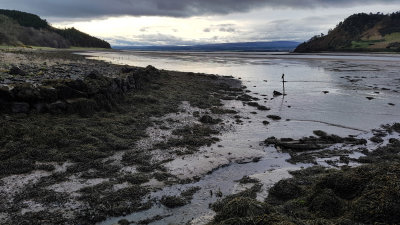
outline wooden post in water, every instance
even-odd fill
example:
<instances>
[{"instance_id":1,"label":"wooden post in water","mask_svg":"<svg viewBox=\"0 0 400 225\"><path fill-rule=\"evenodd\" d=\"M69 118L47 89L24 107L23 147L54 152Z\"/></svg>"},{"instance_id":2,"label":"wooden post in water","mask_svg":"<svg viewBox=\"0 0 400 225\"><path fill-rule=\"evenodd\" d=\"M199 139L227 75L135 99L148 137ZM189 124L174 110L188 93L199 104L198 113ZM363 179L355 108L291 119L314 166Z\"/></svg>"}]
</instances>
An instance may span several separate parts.
<instances>
[{"instance_id":1,"label":"wooden post in water","mask_svg":"<svg viewBox=\"0 0 400 225\"><path fill-rule=\"evenodd\" d=\"M283 95L285 95L285 79L284 78L285 74L283 72L282 77L283 91Z\"/></svg>"}]
</instances>

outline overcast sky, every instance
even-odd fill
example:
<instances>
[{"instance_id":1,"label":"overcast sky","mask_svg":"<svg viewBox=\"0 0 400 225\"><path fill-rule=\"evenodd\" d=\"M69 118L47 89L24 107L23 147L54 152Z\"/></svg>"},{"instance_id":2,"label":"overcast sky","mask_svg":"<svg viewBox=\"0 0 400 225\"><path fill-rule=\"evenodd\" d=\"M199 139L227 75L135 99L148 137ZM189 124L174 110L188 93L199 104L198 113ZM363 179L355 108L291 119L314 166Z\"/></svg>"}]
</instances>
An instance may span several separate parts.
<instances>
[{"instance_id":1,"label":"overcast sky","mask_svg":"<svg viewBox=\"0 0 400 225\"><path fill-rule=\"evenodd\" d=\"M90 34L108 41L113 45L185 45L210 43L256 41L270 41L283 40L304 41L317 34L325 33L345 18L355 13L364 12L379 12L388 13L400 10L400 0L1 0L0 8L13 9L34 13L49 21L52 25L60 28L73 27Z\"/></svg>"}]
</instances>

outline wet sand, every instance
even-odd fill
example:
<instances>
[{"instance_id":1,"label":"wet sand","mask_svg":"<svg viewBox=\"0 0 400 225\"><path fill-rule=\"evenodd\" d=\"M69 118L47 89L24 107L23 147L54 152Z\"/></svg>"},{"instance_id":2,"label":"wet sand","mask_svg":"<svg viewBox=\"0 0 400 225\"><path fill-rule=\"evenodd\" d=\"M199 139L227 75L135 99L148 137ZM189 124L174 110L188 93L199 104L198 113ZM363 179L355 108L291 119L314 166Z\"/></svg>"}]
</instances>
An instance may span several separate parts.
<instances>
[{"instance_id":1,"label":"wet sand","mask_svg":"<svg viewBox=\"0 0 400 225\"><path fill-rule=\"evenodd\" d=\"M236 112L218 114L209 107L199 108L199 102L194 98L189 101L181 101L172 113L163 112L162 115L149 116L149 123L134 147L127 150L116 152L101 160L119 168L118 175L142 175L143 165L133 164L125 165L126 152L134 152L136 158L143 157L144 161L150 160L143 152L151 154L151 163L159 163L163 166L152 171L150 177L139 185L150 192L142 196L142 202L153 204L139 212L127 213L123 216L110 217L99 224L114 224L123 219L136 222L152 218L159 215L151 224L182 223L205 224L211 221L214 213L208 206L230 194L235 193L252 186L236 182L246 175L259 180L262 185L257 198L262 201L268 194L268 189L279 180L290 177L288 171L296 170L317 164L327 167L358 166L357 158L364 155L360 149L365 147L372 151L398 135L385 137L382 143L376 143L370 140L375 134L371 130L383 124L399 121L399 96L400 78L397 72L399 59L396 55L378 56L374 55L318 56L277 55L246 53L142 53L120 52L90 52L91 58L123 65L144 66L151 64L161 69L191 72L202 72L212 74L231 75L241 81L248 89L239 90L248 94L250 99L243 101L244 93L232 93L230 100L228 92L218 95L223 106L219 110L232 111ZM276 146L266 145L263 141L269 137L300 139L312 135L314 130L322 130L328 133L343 136L352 135L367 141L366 145L348 145L338 143L318 152L310 151L296 155L298 161L289 163L290 159L294 157L293 152L283 150ZM94 187L93 191L102 190L100 184L112 185L115 197L122 190L131 186L129 182L116 180L113 176L83 178L79 174L69 174L64 180L52 182L47 188L57 193L68 193L71 199L62 207L68 207L69 212L73 213L87 207L75 199L82 195L81 189ZM193 127L201 126L201 132L209 132L198 119L203 115L210 115L221 122L205 125L219 133L207 134L203 141L209 136L216 139L208 145L203 144L195 150L188 149L184 146L171 146L170 141L180 137L176 131L193 132ZM1 193L8 195L16 189L33 185L56 172L65 173L68 167L72 168L74 164L63 164L56 167L54 172L34 171L29 174L8 176L2 179ZM185 191L195 187L200 187L183 207L169 208L160 203L165 196L179 196ZM48 211L48 205L31 200L26 202L24 208L15 215ZM282 73L286 74L285 96L272 96L273 90L282 91L280 77ZM339 159L344 154L341 150L351 159L345 162ZM19 186L10 190L11 184L17 179ZM266 116L280 116L281 120L273 120ZM8 216L0 214L0 219ZM155 100L145 98L150 102ZM75 62L61 62L70 64ZM370 101L367 97L374 97ZM124 120L120 123L129 123Z\"/></svg>"},{"instance_id":2,"label":"wet sand","mask_svg":"<svg viewBox=\"0 0 400 225\"><path fill-rule=\"evenodd\" d=\"M295 165L286 162L291 156L287 153L282 153L280 149L259 144L270 135L280 138L299 138L314 135L313 130L321 130L342 136L352 135L369 140L373 135L371 130L383 124L396 122L400 120L399 107L399 97L400 81L397 73L399 56L395 55L355 54L287 55L283 54L235 53L181 53L151 52L127 52L117 54L95 53L93 58L120 64L141 65L156 64L159 68L231 75L241 80L247 87L249 95L259 99L254 101L271 109L263 111L238 101L226 101L225 106L239 111L240 122L230 121L235 124L233 130L223 133L220 142L210 147L203 147L199 153L186 157L176 159L168 164L171 171L181 168L177 174L184 177L197 176L203 177L200 181L189 186L201 186L201 192L195 194L191 204L179 209L169 209L162 206L154 207L148 211L126 217L129 221L137 221L155 214L171 215L151 224L184 223L193 219L193 224L205 224L212 219L213 212L207 205L219 198L209 195L209 190L221 190L223 197L236 192L239 187L235 181L246 175L259 179L263 185L262 193L266 193L273 183L288 176L284 171L293 170L314 165L313 163L299 162ZM359 165L355 160L363 155L358 148L365 146L334 145L328 154L313 154L317 164L327 167L348 165L355 166ZM178 185L156 192L155 197L159 198L163 195L175 195L189 187ZM280 77L282 73L286 74L285 96L272 96L274 90L282 91ZM346 164L339 161L340 150L351 150L345 154L355 161ZM242 154L250 157L261 157L257 163L241 158ZM372 151L381 145L368 141L367 147ZM269 120L266 115L278 115L283 118L278 121ZM107 220L104 224L112 224L125 217ZM222 166L226 166L204 177L205 171L211 171ZM191 209L196 209L196 215L190 213ZM374 96L372 100L365 98ZM249 164L241 164L243 160ZM268 121L268 126L262 123Z\"/></svg>"}]
</instances>

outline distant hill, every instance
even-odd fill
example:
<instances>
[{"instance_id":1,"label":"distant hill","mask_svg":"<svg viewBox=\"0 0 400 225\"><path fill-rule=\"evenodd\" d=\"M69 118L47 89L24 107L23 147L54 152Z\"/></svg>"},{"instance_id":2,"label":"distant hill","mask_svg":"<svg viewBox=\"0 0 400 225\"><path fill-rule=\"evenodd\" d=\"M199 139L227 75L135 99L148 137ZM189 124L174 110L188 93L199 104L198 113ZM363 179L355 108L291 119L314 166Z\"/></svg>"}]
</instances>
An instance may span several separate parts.
<instances>
[{"instance_id":1,"label":"distant hill","mask_svg":"<svg viewBox=\"0 0 400 225\"><path fill-rule=\"evenodd\" d=\"M274 42L247 42L231 43L209 44L202 45L184 46L113 46L113 48L118 49L132 50L153 51L292 51L300 44L299 42L285 41L276 41Z\"/></svg>"},{"instance_id":2,"label":"distant hill","mask_svg":"<svg viewBox=\"0 0 400 225\"><path fill-rule=\"evenodd\" d=\"M386 15L380 13L376 14L368 14L362 13L353 15L338 24L334 29L329 31L327 35L323 35L323 34L315 36L308 41L298 46L295 50L295 52L309 52L332 51L400 51L400 11L392 14Z\"/></svg>"},{"instance_id":3,"label":"distant hill","mask_svg":"<svg viewBox=\"0 0 400 225\"><path fill-rule=\"evenodd\" d=\"M58 29L49 25L46 20L41 19L39 16L29 13L12 10L6 10L0 9L0 45L11 45L18 46L23 45L48 47L59 48L80 47L111 48L110 44L107 42L79 31L74 28L64 29Z\"/></svg>"}]
</instances>

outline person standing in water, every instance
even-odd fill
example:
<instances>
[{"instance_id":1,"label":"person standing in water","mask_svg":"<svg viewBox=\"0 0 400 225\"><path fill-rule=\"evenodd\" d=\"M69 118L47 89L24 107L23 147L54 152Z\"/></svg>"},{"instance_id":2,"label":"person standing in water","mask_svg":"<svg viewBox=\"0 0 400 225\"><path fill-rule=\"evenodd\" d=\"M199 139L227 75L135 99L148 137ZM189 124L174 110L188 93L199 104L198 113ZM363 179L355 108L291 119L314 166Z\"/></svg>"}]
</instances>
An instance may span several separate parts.
<instances>
[{"instance_id":1,"label":"person standing in water","mask_svg":"<svg viewBox=\"0 0 400 225\"><path fill-rule=\"evenodd\" d=\"M282 82L284 83L285 82L284 78L285 74L283 72L282 77Z\"/></svg>"}]
</instances>

